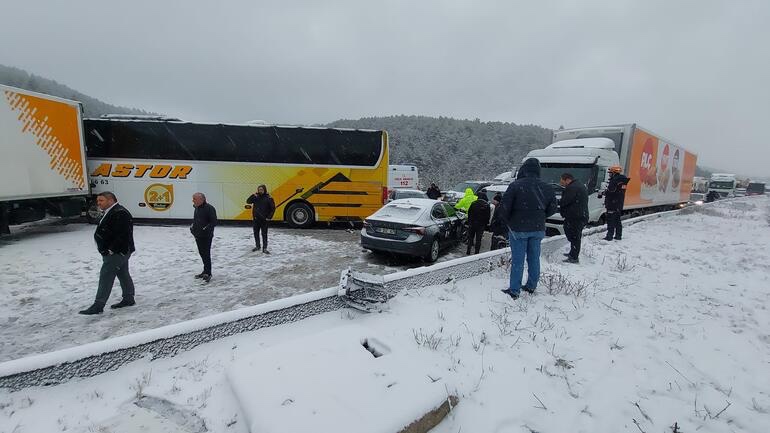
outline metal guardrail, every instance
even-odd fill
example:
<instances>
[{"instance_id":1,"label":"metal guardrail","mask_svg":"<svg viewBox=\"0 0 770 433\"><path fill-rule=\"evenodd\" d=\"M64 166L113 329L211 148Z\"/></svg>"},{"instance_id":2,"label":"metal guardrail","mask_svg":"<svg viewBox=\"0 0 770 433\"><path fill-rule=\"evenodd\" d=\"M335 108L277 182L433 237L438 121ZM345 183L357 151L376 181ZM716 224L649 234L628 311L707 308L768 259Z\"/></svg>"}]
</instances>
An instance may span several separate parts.
<instances>
[{"instance_id":1,"label":"metal guardrail","mask_svg":"<svg viewBox=\"0 0 770 433\"><path fill-rule=\"evenodd\" d=\"M345 271L338 286L242 309L75 347L0 363L0 388L17 390L29 387L61 384L74 378L91 377L117 369L126 364L144 358L155 359L171 357L206 343L237 334L298 321L312 316L345 308L376 291L380 301L384 302L404 289L425 287L473 277L510 264L510 249L506 248L381 276L374 276L352 272ZM624 220L624 226L679 213L680 209ZM583 233L587 236L606 231L604 226L588 228ZM544 239L544 244L564 240L564 235ZM365 286L370 292L362 291Z\"/></svg>"}]
</instances>

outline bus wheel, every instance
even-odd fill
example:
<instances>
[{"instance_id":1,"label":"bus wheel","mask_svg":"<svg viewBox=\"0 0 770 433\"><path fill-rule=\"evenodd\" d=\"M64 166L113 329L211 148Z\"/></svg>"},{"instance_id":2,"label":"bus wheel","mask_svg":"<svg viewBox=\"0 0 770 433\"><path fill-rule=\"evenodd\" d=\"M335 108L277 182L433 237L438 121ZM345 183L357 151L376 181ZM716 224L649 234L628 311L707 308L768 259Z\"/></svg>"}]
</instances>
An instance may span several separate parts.
<instances>
[{"instance_id":1,"label":"bus wheel","mask_svg":"<svg viewBox=\"0 0 770 433\"><path fill-rule=\"evenodd\" d=\"M95 200L91 201L87 204L86 214L86 218L89 223L93 224L97 224L101 218L102 214L101 210L98 207Z\"/></svg>"},{"instance_id":2,"label":"bus wheel","mask_svg":"<svg viewBox=\"0 0 770 433\"><path fill-rule=\"evenodd\" d=\"M314 221L314 213L312 207L305 203L298 202L289 206L286 212L286 220L291 227L300 228L307 228L311 227Z\"/></svg>"}]
</instances>

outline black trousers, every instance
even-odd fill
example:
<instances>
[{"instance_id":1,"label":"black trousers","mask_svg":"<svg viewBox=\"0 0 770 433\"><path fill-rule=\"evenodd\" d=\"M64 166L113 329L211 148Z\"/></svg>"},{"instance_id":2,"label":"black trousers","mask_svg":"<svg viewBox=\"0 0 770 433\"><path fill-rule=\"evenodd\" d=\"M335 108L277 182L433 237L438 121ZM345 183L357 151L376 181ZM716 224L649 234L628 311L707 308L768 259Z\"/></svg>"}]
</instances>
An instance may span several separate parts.
<instances>
[{"instance_id":1,"label":"black trousers","mask_svg":"<svg viewBox=\"0 0 770 433\"><path fill-rule=\"evenodd\" d=\"M267 249L268 245L268 225L267 220L253 219L253 228L255 243L257 248L262 248ZM260 244L260 231L261 235L262 242Z\"/></svg>"},{"instance_id":2,"label":"black trousers","mask_svg":"<svg viewBox=\"0 0 770 433\"><path fill-rule=\"evenodd\" d=\"M607 211L606 215L607 225L607 233L606 238L609 239L613 238L618 240L622 238L622 234L621 211Z\"/></svg>"},{"instance_id":3,"label":"black trousers","mask_svg":"<svg viewBox=\"0 0 770 433\"><path fill-rule=\"evenodd\" d=\"M135 287L129 272L129 261L131 254L115 254L103 256L103 263L100 272L97 294L94 304L103 308L109 298L116 276L119 281L122 291L122 299L127 301L134 299Z\"/></svg>"},{"instance_id":4,"label":"black trousers","mask_svg":"<svg viewBox=\"0 0 770 433\"><path fill-rule=\"evenodd\" d=\"M211 275L212 271L211 254L211 247L213 239L213 235L212 237L197 237L195 238L199 254L202 260L204 266L203 273L206 274Z\"/></svg>"},{"instance_id":5,"label":"black trousers","mask_svg":"<svg viewBox=\"0 0 770 433\"><path fill-rule=\"evenodd\" d=\"M570 247L569 258L577 260L579 259L582 237L582 231L587 223L582 220L575 220L565 219L563 228L567 239L570 243Z\"/></svg>"},{"instance_id":6,"label":"black trousers","mask_svg":"<svg viewBox=\"0 0 770 433\"><path fill-rule=\"evenodd\" d=\"M479 253L484 232L485 228L484 226L474 227L476 226L469 226L468 231L468 239L467 254L470 254L472 245L475 250L475 254Z\"/></svg>"}]
</instances>

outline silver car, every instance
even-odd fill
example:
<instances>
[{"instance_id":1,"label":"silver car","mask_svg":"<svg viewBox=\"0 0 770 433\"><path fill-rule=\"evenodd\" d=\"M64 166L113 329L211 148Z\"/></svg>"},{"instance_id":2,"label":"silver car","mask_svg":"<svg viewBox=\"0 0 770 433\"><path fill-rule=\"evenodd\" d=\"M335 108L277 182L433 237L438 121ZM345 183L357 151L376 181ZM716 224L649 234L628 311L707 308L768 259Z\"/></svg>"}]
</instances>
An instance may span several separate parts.
<instances>
[{"instance_id":1,"label":"silver car","mask_svg":"<svg viewBox=\"0 0 770 433\"><path fill-rule=\"evenodd\" d=\"M402 199L392 201L365 220L361 235L361 244L363 248L375 251L387 252L422 257L431 262L437 260L441 251L458 244L462 235L465 214L458 212L450 205L444 202L430 199Z\"/></svg>"}]
</instances>

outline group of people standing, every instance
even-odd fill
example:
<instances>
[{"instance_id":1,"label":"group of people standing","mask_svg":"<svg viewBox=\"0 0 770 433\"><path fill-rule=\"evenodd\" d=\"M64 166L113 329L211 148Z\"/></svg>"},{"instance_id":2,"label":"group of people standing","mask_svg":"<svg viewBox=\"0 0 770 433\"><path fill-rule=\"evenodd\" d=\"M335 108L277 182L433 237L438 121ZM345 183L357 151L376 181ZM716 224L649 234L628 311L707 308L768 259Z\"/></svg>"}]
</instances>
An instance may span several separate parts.
<instances>
[{"instance_id":1,"label":"group of people standing","mask_svg":"<svg viewBox=\"0 0 770 433\"><path fill-rule=\"evenodd\" d=\"M129 272L129 260L135 249L133 234L133 218L130 212L118 203L117 198L113 192L103 192L97 195L97 205L102 211L102 216L97 225L94 236L98 251L103 258L95 301L91 306L78 312L84 315L92 315L102 313L111 293L115 278L119 280L122 292L122 300L110 306L114 309L135 306L135 287ZM211 248L214 236L214 230L218 222L216 210L214 206L207 202L205 194L197 192L191 197L194 209L193 220L190 231L194 238L203 264L203 271L193 277L209 283L212 273ZM255 245L252 252L261 251L268 255L268 221L272 218L275 211L275 204L273 199L268 193L265 185L260 185L255 193L250 195L245 202L251 206Z\"/></svg>"}]
</instances>

